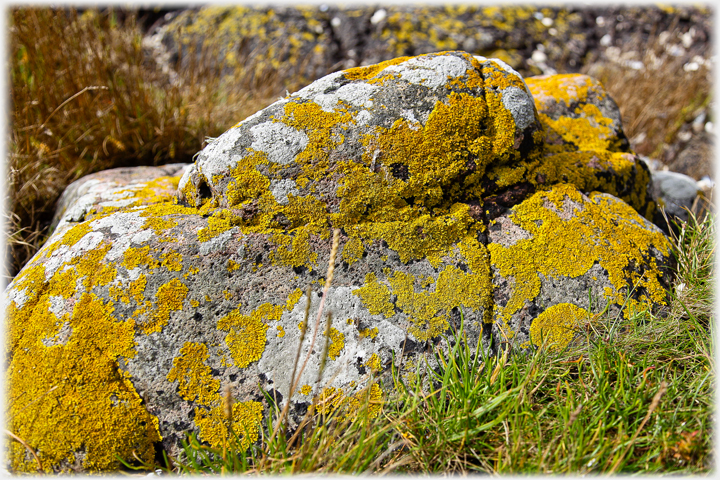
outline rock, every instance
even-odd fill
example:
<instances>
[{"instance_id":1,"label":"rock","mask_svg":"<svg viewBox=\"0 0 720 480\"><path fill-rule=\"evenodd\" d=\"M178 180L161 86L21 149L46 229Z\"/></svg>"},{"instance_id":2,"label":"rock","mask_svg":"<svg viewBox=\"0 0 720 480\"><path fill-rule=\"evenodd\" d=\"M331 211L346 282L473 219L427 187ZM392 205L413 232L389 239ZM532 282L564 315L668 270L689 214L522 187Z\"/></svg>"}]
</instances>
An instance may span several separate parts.
<instances>
[{"instance_id":1,"label":"rock","mask_svg":"<svg viewBox=\"0 0 720 480\"><path fill-rule=\"evenodd\" d=\"M542 8L533 5L475 6L390 5L379 9L375 6L325 7L204 7L182 11L156 26L145 40L147 53L173 83L194 82L195 76L188 74L188 66L197 64L200 56L202 65L228 77L230 83L245 91L249 88L270 99L338 69L374 64L401 56L452 50L465 50L474 54L502 59L524 76L561 72L590 74L598 78L612 77L634 68L674 72L683 65L693 64L700 68L695 74L710 76L712 16L707 6L565 6ZM656 140L637 141L632 145L636 151L660 157L671 169L699 179L706 175L713 176L712 136L696 131L695 115L678 114L677 119L668 118L669 125L680 121L693 137L687 142L673 134L675 127L671 128L662 145ZM635 139L663 127L659 124L648 127L637 126L647 131L633 132ZM700 103L709 94L702 87L691 103ZM641 82L640 87L655 91L651 85ZM670 52L685 52L675 58ZM680 98L679 92L668 96Z\"/></svg>"},{"instance_id":2,"label":"rock","mask_svg":"<svg viewBox=\"0 0 720 480\"><path fill-rule=\"evenodd\" d=\"M233 396L232 424L245 446L256 442L272 408L263 391L280 406L290 404L288 425L294 429L313 401L320 412L338 408L351 417L369 397L370 415L377 415L392 383L390 364L407 380L435 366L427 351L448 348L448 336L462 327L469 342L491 355L511 347L520 353L540 347L561 348L608 303L610 312L662 306L670 256L668 239L649 220L653 209L648 168L623 147L619 118L598 84L587 77L533 79L527 85L546 96L535 105L523 79L505 63L457 51L395 60L330 74L241 122L206 147L189 168L172 167L174 177L157 177L159 170L148 170L120 187L113 171L98 183L72 186L54 235L5 290L8 329L9 429L33 447L49 470L108 470L133 453L148 461L161 448L177 456L180 441L192 430L207 444L219 447L229 431L222 400L226 386ZM20 444L11 444L8 457L13 470L33 470L34 461ZM323 293L334 228L341 230L333 281ZM295 392L289 393L298 347L303 368ZM322 301L332 317L329 326L318 310ZM131 187L132 197L118 197Z\"/></svg>"},{"instance_id":3,"label":"rock","mask_svg":"<svg viewBox=\"0 0 720 480\"><path fill-rule=\"evenodd\" d=\"M598 81L589 76L577 74L531 77L527 79L528 86L533 95L545 133L545 159L536 171L535 181L541 184L549 179L572 183L584 192L601 191L618 197L629 204L645 218L653 219L656 206L651 194L651 176L647 165L637 156L630 152L628 141L622 129L619 109Z\"/></svg>"},{"instance_id":4,"label":"rock","mask_svg":"<svg viewBox=\"0 0 720 480\"><path fill-rule=\"evenodd\" d=\"M68 224L89 220L94 213L104 213L126 207L167 201L176 187L169 183L169 179L182 174L189 164L170 164L157 167L131 167L111 169L86 175L66 188L58 201L55 213L51 223L51 232Z\"/></svg>"},{"instance_id":5,"label":"rock","mask_svg":"<svg viewBox=\"0 0 720 480\"><path fill-rule=\"evenodd\" d=\"M657 171L652 174L653 180L653 191L654 197L658 199L659 207L665 211L669 220L676 219L682 221L687 221L689 217L688 211L693 211L697 198L703 192L696 181L690 177L680 173L668 171Z\"/></svg>"},{"instance_id":6,"label":"rock","mask_svg":"<svg viewBox=\"0 0 720 480\"><path fill-rule=\"evenodd\" d=\"M252 218L245 216L242 223L260 226L277 226L276 216L286 219L285 229L300 227L319 214L317 208L330 210L330 224L339 229L383 218L396 218L402 210L446 209L462 197L468 200L505 186L499 177L493 186L480 185L486 174L505 171L522 157L528 162L539 157L542 138L532 99L522 78L504 63L462 53L448 53L396 59L373 66L361 67L328 75L239 123L203 150L180 182L181 200L198 208L210 199L213 206L254 210Z\"/></svg>"}]
</instances>

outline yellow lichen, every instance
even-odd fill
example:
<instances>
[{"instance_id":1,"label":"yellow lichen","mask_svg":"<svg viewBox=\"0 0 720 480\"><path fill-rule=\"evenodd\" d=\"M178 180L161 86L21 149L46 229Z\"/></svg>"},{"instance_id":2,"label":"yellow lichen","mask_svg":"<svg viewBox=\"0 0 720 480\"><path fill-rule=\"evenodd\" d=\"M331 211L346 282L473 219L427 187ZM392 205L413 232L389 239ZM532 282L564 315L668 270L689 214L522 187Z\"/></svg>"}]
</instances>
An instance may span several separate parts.
<instances>
[{"instance_id":1,"label":"yellow lichen","mask_svg":"<svg viewBox=\"0 0 720 480\"><path fill-rule=\"evenodd\" d=\"M91 226L89 221L85 221L87 222L80 223L72 227L65 232L60 240L60 244L69 246L73 246L87 234L93 230Z\"/></svg>"},{"instance_id":2,"label":"yellow lichen","mask_svg":"<svg viewBox=\"0 0 720 480\"><path fill-rule=\"evenodd\" d=\"M131 247L126 250L121 265L130 270L136 268L141 265L146 266L149 271L159 266L159 262L150 255L150 246L145 246L143 247Z\"/></svg>"},{"instance_id":3,"label":"yellow lichen","mask_svg":"<svg viewBox=\"0 0 720 480\"><path fill-rule=\"evenodd\" d=\"M241 218L228 209L217 209L208 219L208 226L200 229L197 234L199 242L206 242L226 231L231 229L241 223Z\"/></svg>"},{"instance_id":4,"label":"yellow lichen","mask_svg":"<svg viewBox=\"0 0 720 480\"><path fill-rule=\"evenodd\" d=\"M75 304L71 315L66 315L59 324L50 311L49 297L44 294L17 310L11 305L8 312L12 347L8 370L8 428L31 446L40 457L47 473L66 460L75 458L75 453L85 452L78 460L86 470L93 471L114 469L120 466L117 457L131 459L134 451L145 461L151 461L154 454L153 443L160 440L156 419L148 413L132 384L128 373L118 369L117 362L118 357L132 358L135 354L133 321L117 322L113 316L113 307L92 294L84 292ZM23 446L13 441L9 448L8 455L12 468L21 471L34 471L36 465ZM56 331L64 322L68 323L71 333L65 342L46 347L38 340Z\"/></svg>"},{"instance_id":5,"label":"yellow lichen","mask_svg":"<svg viewBox=\"0 0 720 480\"><path fill-rule=\"evenodd\" d=\"M303 295L303 290L299 288L289 295L287 300L285 309L288 311L292 311L295 306Z\"/></svg>"},{"instance_id":6,"label":"yellow lichen","mask_svg":"<svg viewBox=\"0 0 720 480\"><path fill-rule=\"evenodd\" d=\"M210 444L214 448L221 448L227 445L228 440L236 435L239 440L237 447L240 451L244 451L258 440L263 414L263 408L262 403L255 401L237 402L232 404L231 421L231 430L227 428L228 422L225 415L224 406L220 404L209 410L197 408L194 422L198 426L200 438Z\"/></svg>"},{"instance_id":7,"label":"yellow lichen","mask_svg":"<svg viewBox=\"0 0 720 480\"><path fill-rule=\"evenodd\" d=\"M225 340L235 364L241 368L245 368L251 363L260 359L265 349L266 341L266 332L269 326L263 321L279 320L283 312L283 307L266 303L261 305L248 315L241 314L239 307L220 319L217 324L217 329L229 332Z\"/></svg>"},{"instance_id":8,"label":"yellow lichen","mask_svg":"<svg viewBox=\"0 0 720 480\"><path fill-rule=\"evenodd\" d=\"M569 303L561 303L548 308L532 321L530 328L530 337L533 344L537 346L543 346L549 350L558 351L563 350L580 330L583 321L588 320L588 312L584 309Z\"/></svg>"},{"instance_id":9,"label":"yellow lichen","mask_svg":"<svg viewBox=\"0 0 720 480\"><path fill-rule=\"evenodd\" d=\"M382 366L380 358L376 353L373 353L370 357L364 364L366 366L376 373L380 372L382 370Z\"/></svg>"},{"instance_id":10,"label":"yellow lichen","mask_svg":"<svg viewBox=\"0 0 720 480\"><path fill-rule=\"evenodd\" d=\"M357 237L352 237L344 244L341 255L344 261L349 265L351 265L357 261L361 259L364 252L364 247L361 239Z\"/></svg>"},{"instance_id":11,"label":"yellow lichen","mask_svg":"<svg viewBox=\"0 0 720 480\"><path fill-rule=\"evenodd\" d=\"M608 272L609 279L614 288L613 293L605 292L605 297L622 304L630 284L649 293L647 300L665 304L664 291L660 283L662 274L650 257L649 249L652 244L663 255L669 255L669 242L661 232L647 230L637 212L623 202L614 201L592 194L589 201L583 199L580 193L572 185L556 185L552 191L539 192L515 207L510 219L530 234L530 238L518 240L514 245L506 247L495 243L488 245L493 265L503 277L510 278L514 286L506 305L496 313L504 323L528 301L535 299L540 292L541 278L578 277L584 274L596 263ZM647 265L644 273L636 270L634 265Z\"/></svg>"},{"instance_id":12,"label":"yellow lichen","mask_svg":"<svg viewBox=\"0 0 720 480\"><path fill-rule=\"evenodd\" d=\"M208 348L204 343L186 342L180 350L180 355L173 360L173 366L166 377L169 382L178 382L178 392L183 399L205 405L210 405L219 397L220 381L211 375L211 369L203 363L209 358Z\"/></svg>"},{"instance_id":13,"label":"yellow lichen","mask_svg":"<svg viewBox=\"0 0 720 480\"><path fill-rule=\"evenodd\" d=\"M311 227L306 227L295 229L294 235L276 234L271 237L271 241L277 245L277 249L270 252L270 258L273 263L292 267L307 266L310 272L317 259L317 253L312 251L309 240L309 236L314 229Z\"/></svg>"},{"instance_id":14,"label":"yellow lichen","mask_svg":"<svg viewBox=\"0 0 720 480\"><path fill-rule=\"evenodd\" d=\"M378 282L375 274L371 272L366 275L364 286L353 291L354 294L360 297L371 315L376 315L381 314L388 318L394 314L394 305L390 302L391 294L389 288L385 285Z\"/></svg>"},{"instance_id":15,"label":"yellow lichen","mask_svg":"<svg viewBox=\"0 0 720 480\"><path fill-rule=\"evenodd\" d=\"M343 333L334 328L330 328L329 337L328 353L327 354L331 360L335 360L340 353L344 349L345 343L345 337Z\"/></svg>"},{"instance_id":16,"label":"yellow lichen","mask_svg":"<svg viewBox=\"0 0 720 480\"><path fill-rule=\"evenodd\" d=\"M167 252L160 255L161 262L161 266L165 267L170 271L182 271L182 255L177 252Z\"/></svg>"},{"instance_id":17,"label":"yellow lichen","mask_svg":"<svg viewBox=\"0 0 720 480\"><path fill-rule=\"evenodd\" d=\"M377 327L372 327L374 328L369 328L363 329L359 331L359 335L361 339L367 337L371 338L369 339L373 339L378 335L379 331Z\"/></svg>"},{"instance_id":18,"label":"yellow lichen","mask_svg":"<svg viewBox=\"0 0 720 480\"><path fill-rule=\"evenodd\" d=\"M188 292L188 288L178 279L174 278L165 284L161 285L158 289L156 295L156 302L154 310L151 314L151 319L142 325L143 331L146 335L156 332L160 332L167 323L169 319L171 312L182 310L182 304Z\"/></svg>"},{"instance_id":19,"label":"yellow lichen","mask_svg":"<svg viewBox=\"0 0 720 480\"><path fill-rule=\"evenodd\" d=\"M211 375L211 368L204 364L209 357L207 346L201 343L186 342L180 350L180 355L173 360L173 366L167 377L168 381L173 382L177 381L179 394L183 399L200 404L195 409L194 421L198 428L200 438L208 443L214 448L222 447L235 434L240 441L240 449L246 449L258 439L260 425L262 420L263 408L261 403L253 401L232 403L231 418L227 418L219 391L221 383Z\"/></svg>"},{"instance_id":20,"label":"yellow lichen","mask_svg":"<svg viewBox=\"0 0 720 480\"><path fill-rule=\"evenodd\" d=\"M343 72L345 79L350 81L361 80L368 80L376 76L383 70L389 66L401 63L412 57L398 57L391 60L385 61L374 65L358 67L348 69Z\"/></svg>"},{"instance_id":21,"label":"yellow lichen","mask_svg":"<svg viewBox=\"0 0 720 480\"><path fill-rule=\"evenodd\" d=\"M422 341L438 336L446 330L451 310L455 308L468 308L474 311L487 310L491 302L489 259L486 248L473 237L467 237L458 244L457 251L468 265L470 271L466 272L452 265L447 265L440 271L433 290L418 290L425 283L423 279L403 272L396 272L387 278L390 288L378 282L374 274L368 273L364 286L353 292L362 299L365 306L371 314L383 313L387 317L391 316L396 308L405 313L413 324L409 330L417 339ZM389 301L391 295L396 295L394 307Z\"/></svg>"}]
</instances>

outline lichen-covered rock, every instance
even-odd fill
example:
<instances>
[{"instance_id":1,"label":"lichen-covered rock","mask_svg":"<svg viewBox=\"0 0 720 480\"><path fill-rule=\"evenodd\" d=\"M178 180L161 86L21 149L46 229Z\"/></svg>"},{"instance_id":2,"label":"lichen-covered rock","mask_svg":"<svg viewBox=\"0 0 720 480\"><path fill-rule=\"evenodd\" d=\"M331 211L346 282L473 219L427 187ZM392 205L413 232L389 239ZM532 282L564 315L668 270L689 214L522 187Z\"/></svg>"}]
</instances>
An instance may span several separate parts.
<instances>
[{"instance_id":1,"label":"lichen-covered rock","mask_svg":"<svg viewBox=\"0 0 720 480\"><path fill-rule=\"evenodd\" d=\"M492 328L497 339L522 347L542 344L545 335L554 349L562 349L574 338L583 322L588 322L590 314L600 312L608 305L608 315L617 316L622 306L630 313L662 300L669 285L667 237L659 229L625 203L610 194L593 192L586 196L570 184L561 184L548 191L539 191L513 208L510 213L489 222L489 249L493 274L495 316Z\"/></svg>"},{"instance_id":2,"label":"lichen-covered rock","mask_svg":"<svg viewBox=\"0 0 720 480\"><path fill-rule=\"evenodd\" d=\"M270 409L262 390L282 406L290 402L289 426L294 427L314 400L321 412L340 407L349 416L370 396L370 415L379 414L392 362L403 377L411 378L433 361L425 354L435 347L448 348L446 336L462 325L469 342L492 354L502 349L562 348L572 340L574 330L608 305L612 312L662 305L670 243L644 218L652 207L646 166L617 146L623 132L601 87L587 77L533 79L527 86L547 94L535 107L524 80L502 62L453 51L392 61L331 74L236 125L201 152L195 164L172 175L118 185L113 176L92 186L99 194L87 199L88 187L77 187L53 236L4 292L8 322L9 428L36 450L46 468L102 470L117 466L116 456L150 459L161 444L172 456L190 429L209 445L221 446L231 425L246 446L256 442ZM331 229L341 229L334 279L323 301L333 320L316 322L331 249ZM9 458L13 469L32 470L34 461L18 443L9 446ZM289 395L297 348L303 368L296 391ZM222 396L227 385L235 400L230 421L225 416ZM311 286L309 315L306 320L307 286ZM562 103L569 112L552 110Z\"/></svg>"},{"instance_id":3,"label":"lichen-covered rock","mask_svg":"<svg viewBox=\"0 0 720 480\"><path fill-rule=\"evenodd\" d=\"M169 164L156 167L129 167L106 170L87 175L67 187L59 199L51 225L51 232L68 224L80 222L90 218L95 213L104 213L126 207L167 201L173 194L176 187L170 184L170 179L182 174L189 164Z\"/></svg>"},{"instance_id":4,"label":"lichen-covered rock","mask_svg":"<svg viewBox=\"0 0 720 480\"><path fill-rule=\"evenodd\" d=\"M360 67L331 74L266 108L227 131L199 153L196 163L188 170L180 184L184 202L199 207L209 198L215 206L252 210L243 221L254 225L292 229L307 223L309 217L330 215L330 221L337 229L384 217L395 217L401 210L419 212L425 209L446 209L461 198L479 198L491 188L481 186L482 180L506 165L516 164L522 157L528 162L539 156L542 136L531 96L521 77L505 64L460 52L400 58L369 67Z\"/></svg>"}]
</instances>

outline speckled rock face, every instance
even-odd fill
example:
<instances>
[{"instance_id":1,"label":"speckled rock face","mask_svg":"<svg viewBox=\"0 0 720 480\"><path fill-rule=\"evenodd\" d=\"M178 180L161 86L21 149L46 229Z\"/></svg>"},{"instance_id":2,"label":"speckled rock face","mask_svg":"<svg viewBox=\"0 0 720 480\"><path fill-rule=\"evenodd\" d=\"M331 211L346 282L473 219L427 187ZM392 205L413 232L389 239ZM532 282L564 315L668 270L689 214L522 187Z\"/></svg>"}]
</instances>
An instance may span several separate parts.
<instances>
[{"instance_id":1,"label":"speckled rock face","mask_svg":"<svg viewBox=\"0 0 720 480\"><path fill-rule=\"evenodd\" d=\"M188 431L196 431L203 442L219 447L229 431L222 398L227 386L235 399L230 420L246 446L256 442L270 410L261 388L282 406L290 402L290 426L295 425L315 400L319 409L341 408L350 416L369 395L372 415L377 415L391 385L390 364L408 380L426 365L428 350L447 347L447 335L462 324L469 341L493 355L502 349L564 348L580 327L609 304L613 312L663 304L669 248L667 238L646 219L654 205L647 192L650 182L644 164L618 146L623 132L600 86L587 77L533 79L527 85L549 97L534 104L523 79L501 62L453 52L397 60L341 72L323 78L236 125L200 153L195 165L143 172L147 177L118 181L117 172L71 187L54 235L6 289L4 307L8 320L9 429L29 443L50 470L104 470L118 466L115 456L151 459L160 445L174 456ZM322 296L334 227L341 231L333 281L326 296ZM34 470L34 461L20 444L8 447L12 469ZM297 350L303 368L295 392L289 393ZM333 320L315 324L322 297ZM593 86L571 92L568 82ZM552 109L562 102L570 110L563 114Z\"/></svg>"}]
</instances>

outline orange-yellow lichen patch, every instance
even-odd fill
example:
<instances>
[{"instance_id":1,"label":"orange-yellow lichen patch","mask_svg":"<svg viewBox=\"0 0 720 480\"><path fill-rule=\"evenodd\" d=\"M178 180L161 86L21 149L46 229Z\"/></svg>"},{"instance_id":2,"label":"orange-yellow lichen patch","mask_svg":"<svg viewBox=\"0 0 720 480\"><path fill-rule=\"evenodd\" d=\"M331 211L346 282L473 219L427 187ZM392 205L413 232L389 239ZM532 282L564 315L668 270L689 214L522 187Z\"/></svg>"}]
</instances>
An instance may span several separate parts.
<instances>
[{"instance_id":1,"label":"orange-yellow lichen patch","mask_svg":"<svg viewBox=\"0 0 720 480\"><path fill-rule=\"evenodd\" d=\"M110 243L106 243L98 246L73 259L71 263L77 270L78 276L83 278L83 285L87 291L93 286L102 286L111 282L116 277L116 269L110 264L102 264L101 261L104 258L111 247Z\"/></svg>"},{"instance_id":2,"label":"orange-yellow lichen patch","mask_svg":"<svg viewBox=\"0 0 720 480\"><path fill-rule=\"evenodd\" d=\"M178 393L185 400L196 402L202 405L210 405L219 398L220 381L211 375L211 369L203 363L209 358L208 348L204 343L186 342L180 350L180 355L173 360L173 366L166 377L169 382L178 382Z\"/></svg>"},{"instance_id":3,"label":"orange-yellow lichen patch","mask_svg":"<svg viewBox=\"0 0 720 480\"><path fill-rule=\"evenodd\" d=\"M241 449L247 448L257 440L263 412L262 404L254 401L232 403L231 418L227 418L219 392L221 382L212 376L210 367L205 364L209 357L207 346L201 343L186 342L180 351L180 355L173 360L173 366L166 379L171 382L177 381L179 394L183 399L197 403L194 420L199 430L199 437L215 448L221 447L235 434L240 440Z\"/></svg>"},{"instance_id":4,"label":"orange-yellow lichen patch","mask_svg":"<svg viewBox=\"0 0 720 480\"><path fill-rule=\"evenodd\" d=\"M391 296L390 290L385 284L379 283L374 272L368 272L365 278L365 284L352 292L361 298L365 307L371 315L376 315L381 314L388 318L394 314L394 305L390 302Z\"/></svg>"},{"instance_id":5,"label":"orange-yellow lichen patch","mask_svg":"<svg viewBox=\"0 0 720 480\"><path fill-rule=\"evenodd\" d=\"M171 252L164 253L160 256L161 262L161 266L165 267L170 271L182 271L182 256L179 252Z\"/></svg>"},{"instance_id":6,"label":"orange-yellow lichen patch","mask_svg":"<svg viewBox=\"0 0 720 480\"><path fill-rule=\"evenodd\" d=\"M142 265L146 266L149 271L155 268L159 265L158 261L150 255L150 246L145 246L143 247L131 247L126 250L121 265L130 270Z\"/></svg>"},{"instance_id":7,"label":"orange-yellow lichen patch","mask_svg":"<svg viewBox=\"0 0 720 480\"><path fill-rule=\"evenodd\" d=\"M372 163L373 150L380 150L388 161L406 165L408 170L408 181L393 184L403 198L414 197L415 204L422 203L428 208L438 204L444 195L459 193L461 186L467 186L468 182L476 183L491 163L508 161L513 154L515 124L512 115L502 104L500 96L488 91L483 99L463 93L452 92L447 99L447 104L438 101L429 116L423 129L417 129L406 120L400 118L388 129L376 126L376 133L365 135L365 143L367 148L363 160L368 164ZM467 162L471 157L475 163L475 172L466 178L465 185L450 185L467 167ZM441 187L446 187L448 192L441 191Z\"/></svg>"},{"instance_id":8,"label":"orange-yellow lichen patch","mask_svg":"<svg viewBox=\"0 0 720 480\"><path fill-rule=\"evenodd\" d=\"M542 112L540 115L541 120L546 127L555 131L564 141L569 142L575 145L581 150L604 150L612 147L614 143L609 126L612 124L612 120L603 116L598 107L592 104L586 104L582 107L577 107L575 112L585 114L575 118L567 116L562 116L555 120Z\"/></svg>"},{"instance_id":9,"label":"orange-yellow lichen patch","mask_svg":"<svg viewBox=\"0 0 720 480\"><path fill-rule=\"evenodd\" d=\"M271 237L271 241L277 246L276 250L270 252L270 260L275 264L294 267L306 266L311 272L317 260L317 253L312 250L309 240L311 234L316 233L317 229L312 225L296 228L292 234L276 234Z\"/></svg>"},{"instance_id":10,"label":"orange-yellow lichen patch","mask_svg":"<svg viewBox=\"0 0 720 480\"><path fill-rule=\"evenodd\" d=\"M239 307L220 319L217 324L217 329L229 332L225 340L235 364L241 368L245 368L251 363L259 360L264 352L266 343L266 332L269 326L263 321L279 320L284 310L282 305L278 306L268 303L264 303L247 315L241 315Z\"/></svg>"},{"instance_id":11,"label":"orange-yellow lichen patch","mask_svg":"<svg viewBox=\"0 0 720 480\"><path fill-rule=\"evenodd\" d=\"M353 234L365 238L384 240L392 250L398 252L401 261L405 263L411 260L426 258L436 267L441 263L441 257L447 254L449 248L461 238L470 233L477 233L480 224L476 222L470 217L468 205L457 203L452 206L449 214L439 216L423 215L407 221L368 222L345 229Z\"/></svg>"},{"instance_id":12,"label":"orange-yellow lichen patch","mask_svg":"<svg viewBox=\"0 0 720 480\"><path fill-rule=\"evenodd\" d=\"M361 339L367 337L371 339L375 338L379 332L378 328L376 327L371 327L373 328L368 328L360 330L359 332L359 336Z\"/></svg>"},{"instance_id":13,"label":"orange-yellow lichen patch","mask_svg":"<svg viewBox=\"0 0 720 480\"><path fill-rule=\"evenodd\" d=\"M233 439L235 434L239 440L238 447L242 452L258 440L260 428L263 416L263 404L254 400L245 402L236 402L232 404L231 423L231 429L228 429L228 420L225 415L224 407L221 403L210 410L196 408L195 424L198 426L200 438L209 443L212 448L222 448L229 439Z\"/></svg>"},{"instance_id":14,"label":"orange-yellow lichen patch","mask_svg":"<svg viewBox=\"0 0 720 480\"><path fill-rule=\"evenodd\" d=\"M241 224L242 218L236 215L229 209L217 209L208 219L208 226L200 229L198 232L198 239L200 242L204 242L208 241L222 233L231 229L236 226Z\"/></svg>"},{"instance_id":15,"label":"orange-yellow lichen patch","mask_svg":"<svg viewBox=\"0 0 720 480\"><path fill-rule=\"evenodd\" d=\"M64 245L71 246L75 244L87 234L93 230L91 226L89 220L78 224L72 227L65 232L60 240L60 244Z\"/></svg>"},{"instance_id":16,"label":"orange-yellow lichen patch","mask_svg":"<svg viewBox=\"0 0 720 480\"><path fill-rule=\"evenodd\" d=\"M53 467L61 468L61 462L69 460L71 464L77 459L86 470L93 471L114 469L120 466L116 456L130 460L134 451L145 461L151 461L154 454L153 443L160 440L156 419L146 411L126 372L119 370L116 362L119 357L131 358L135 356L133 321L117 322L113 316L113 307L92 294L84 293L75 304L72 315L67 315L59 322L50 312L48 297L44 295L37 301L28 303L20 310L9 309L10 325L21 323L22 329L11 328L11 358L8 370L8 413L9 429L24 440L36 451L48 473ZM23 446L13 442L7 451L12 468L21 471L35 471L36 465ZM71 333L65 342L46 347L38 340L57 330L64 322L68 322ZM76 457L80 452L84 452L82 457Z\"/></svg>"},{"instance_id":17,"label":"orange-yellow lichen patch","mask_svg":"<svg viewBox=\"0 0 720 480\"><path fill-rule=\"evenodd\" d=\"M315 408L317 413L327 415L334 413L337 409L341 407L346 397L343 394L343 390L335 387L325 387L321 392L314 400Z\"/></svg>"},{"instance_id":18,"label":"orange-yellow lichen patch","mask_svg":"<svg viewBox=\"0 0 720 480\"><path fill-rule=\"evenodd\" d=\"M309 385L304 385L300 388L299 392L303 395L308 395L312 393L312 387Z\"/></svg>"},{"instance_id":19,"label":"orange-yellow lichen patch","mask_svg":"<svg viewBox=\"0 0 720 480\"><path fill-rule=\"evenodd\" d=\"M156 332L160 332L165 325L167 325L171 312L182 310L182 304L188 293L188 288L179 279L175 278L159 287L156 294L156 301L154 309L150 313L150 320L142 325L143 331L146 335Z\"/></svg>"},{"instance_id":20,"label":"orange-yellow lichen patch","mask_svg":"<svg viewBox=\"0 0 720 480\"><path fill-rule=\"evenodd\" d=\"M577 74L560 74L556 75L529 77L524 79L536 103L543 104L553 100L558 102L562 101L567 106L579 102L586 101L590 89L598 87L591 77Z\"/></svg>"},{"instance_id":21,"label":"orange-yellow lichen patch","mask_svg":"<svg viewBox=\"0 0 720 480\"><path fill-rule=\"evenodd\" d=\"M239 269L240 268L240 264L231 259L229 259L227 263L227 268L228 272L233 272Z\"/></svg>"},{"instance_id":22,"label":"orange-yellow lichen patch","mask_svg":"<svg viewBox=\"0 0 720 480\"><path fill-rule=\"evenodd\" d=\"M561 303L548 308L532 321L530 329L530 337L533 344L537 346L543 346L548 349L554 351L559 351L563 350L580 330L582 323L588 319L588 312L584 309L569 303Z\"/></svg>"},{"instance_id":23,"label":"orange-yellow lichen patch","mask_svg":"<svg viewBox=\"0 0 720 480\"><path fill-rule=\"evenodd\" d=\"M331 328L329 334L328 356L331 360L335 360L344 348L345 344L345 337L343 333L334 328Z\"/></svg>"},{"instance_id":24,"label":"orange-yellow lichen patch","mask_svg":"<svg viewBox=\"0 0 720 480\"><path fill-rule=\"evenodd\" d=\"M485 81L494 87L503 90L510 87L516 87L525 90L525 85L522 78L517 75L511 74L501 67L494 61L488 61L482 68L482 74L485 79Z\"/></svg>"},{"instance_id":25,"label":"orange-yellow lichen patch","mask_svg":"<svg viewBox=\"0 0 720 480\"><path fill-rule=\"evenodd\" d=\"M382 391L377 383L373 383L369 388L365 388L348 399L348 416L354 419L361 410L366 408L367 418L372 419L377 417L381 413L383 401Z\"/></svg>"},{"instance_id":26,"label":"orange-yellow lichen patch","mask_svg":"<svg viewBox=\"0 0 720 480\"><path fill-rule=\"evenodd\" d=\"M569 151L548 155L541 165L531 172L529 180L535 184L537 178L542 177L545 183L571 183L579 190L587 192L597 191L611 194L620 198L631 206L646 218L651 218L655 207L654 202L648 201L647 192L651 179L649 170L642 167L634 156L628 153L594 150L596 151ZM627 188L630 183L632 188Z\"/></svg>"},{"instance_id":27,"label":"orange-yellow lichen patch","mask_svg":"<svg viewBox=\"0 0 720 480\"><path fill-rule=\"evenodd\" d=\"M129 304L132 298L137 304L141 304L144 298L144 294L147 283L147 278L143 273L135 280L128 283L127 287L112 285L109 289L110 298L116 301L120 300L124 303Z\"/></svg>"},{"instance_id":28,"label":"orange-yellow lichen patch","mask_svg":"<svg viewBox=\"0 0 720 480\"><path fill-rule=\"evenodd\" d=\"M267 154L259 151L251 151L250 154L245 156L231 169L230 174L232 179L227 186L225 195L229 206L237 206L248 200L270 195L268 188L270 184L270 180L258 171L257 167L268 164Z\"/></svg>"},{"instance_id":29,"label":"orange-yellow lichen patch","mask_svg":"<svg viewBox=\"0 0 720 480\"><path fill-rule=\"evenodd\" d=\"M374 373L378 373L382 370L382 366L380 358L377 354L378 353L373 353L370 357L364 364L366 366L371 369Z\"/></svg>"},{"instance_id":30,"label":"orange-yellow lichen patch","mask_svg":"<svg viewBox=\"0 0 720 480\"><path fill-rule=\"evenodd\" d=\"M446 265L440 272L432 290L424 290L422 286L427 284L424 278L416 278L410 274L396 271L387 278L390 288L378 282L374 274L370 273L366 277L365 285L353 292L361 298L365 306L371 314L383 313L387 317L392 316L395 307L405 313L413 324L408 331L419 340L423 341L437 336L446 330L451 310L455 308L468 308L476 311L487 310L491 301L491 293L489 259L486 248L473 237L469 236L458 244L457 253L462 256L470 269L468 273L452 265ZM390 303L391 294L396 296L395 305Z\"/></svg>"},{"instance_id":31,"label":"orange-yellow lichen patch","mask_svg":"<svg viewBox=\"0 0 720 480\"><path fill-rule=\"evenodd\" d=\"M285 308L288 311L292 311L295 306L302 297L303 293L302 289L298 288L292 293L288 297Z\"/></svg>"},{"instance_id":32,"label":"orange-yellow lichen patch","mask_svg":"<svg viewBox=\"0 0 720 480\"><path fill-rule=\"evenodd\" d=\"M152 229L157 237L162 241L165 240L173 240L163 238L167 230L168 230L178 225L177 220L172 218L154 217L146 217L144 227ZM140 216L147 216L143 215L144 211Z\"/></svg>"},{"instance_id":33,"label":"orange-yellow lichen patch","mask_svg":"<svg viewBox=\"0 0 720 480\"><path fill-rule=\"evenodd\" d=\"M48 294L52 296L60 296L64 298L70 298L75 293L77 286L78 273L76 269L70 266L59 271L54 274L49 283L47 290Z\"/></svg>"},{"instance_id":34,"label":"orange-yellow lichen patch","mask_svg":"<svg viewBox=\"0 0 720 480\"><path fill-rule=\"evenodd\" d=\"M281 120L285 124L304 132L308 137L307 146L295 157L294 161L303 168L303 174L310 179L317 180L323 176L329 167L328 161L330 152L338 147L343 140L342 136L330 134L333 127L340 125L349 125L353 120L353 116L346 108L339 106L334 112L325 112L317 103L311 102L300 103L296 101L291 101L284 106L284 115Z\"/></svg>"},{"instance_id":35,"label":"orange-yellow lichen patch","mask_svg":"<svg viewBox=\"0 0 720 480\"><path fill-rule=\"evenodd\" d=\"M348 69L343 72L345 79L351 81L360 80L364 80L366 81L376 76L383 70L389 66L401 63L412 57L398 57L391 60L388 60L374 65L358 67Z\"/></svg>"},{"instance_id":36,"label":"orange-yellow lichen patch","mask_svg":"<svg viewBox=\"0 0 720 480\"><path fill-rule=\"evenodd\" d=\"M357 261L361 259L364 252L364 247L361 239L357 237L352 237L344 244L341 255L344 261L349 265L351 265Z\"/></svg>"},{"instance_id":37,"label":"orange-yellow lichen patch","mask_svg":"<svg viewBox=\"0 0 720 480\"><path fill-rule=\"evenodd\" d=\"M526 300L532 301L539 294L541 283L540 276L557 278L561 276L575 278L585 274L596 262L607 271L615 290L610 299L622 304L630 284L649 293L645 300L665 304L664 291L660 283L662 275L649 250L652 245L663 255L669 255L670 242L659 230L653 231L644 226L644 221L627 203L616 201L612 203L606 198L592 194L589 201L571 185L558 185L551 191L539 192L515 207L510 219L530 234L530 239L522 239L508 247L493 243L488 246L493 264L504 278L514 278L514 289L506 305L497 312L501 321L506 321L523 306ZM637 271L635 265L648 265L644 272Z\"/></svg>"}]
</instances>

